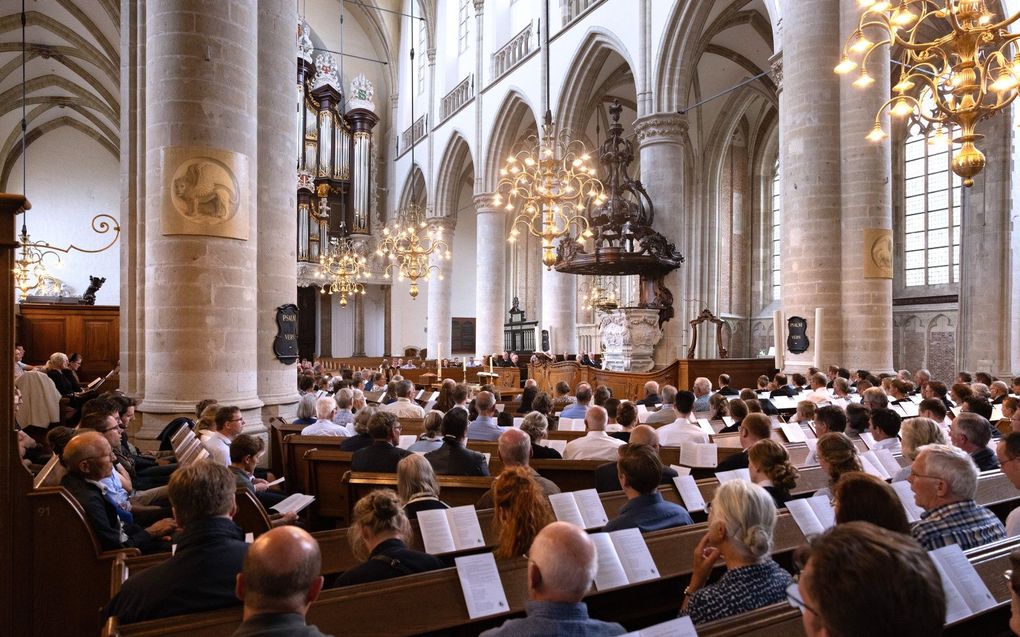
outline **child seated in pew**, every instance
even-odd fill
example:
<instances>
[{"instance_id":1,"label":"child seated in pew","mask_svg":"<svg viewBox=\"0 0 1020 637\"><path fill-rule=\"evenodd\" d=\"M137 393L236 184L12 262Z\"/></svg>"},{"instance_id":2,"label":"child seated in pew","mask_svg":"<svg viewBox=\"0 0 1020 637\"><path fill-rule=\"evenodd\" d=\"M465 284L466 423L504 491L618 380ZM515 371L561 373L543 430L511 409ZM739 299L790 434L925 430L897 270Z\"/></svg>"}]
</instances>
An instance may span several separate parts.
<instances>
[{"instance_id":1,"label":"child seated in pew","mask_svg":"<svg viewBox=\"0 0 1020 637\"><path fill-rule=\"evenodd\" d=\"M333 586L340 587L361 584L444 568L446 564L437 557L407 548L413 537L412 528L396 493L386 488L373 491L358 501L352 513L352 523L348 530L348 538L353 554L364 562L337 577Z\"/></svg>"},{"instance_id":2,"label":"child seated in pew","mask_svg":"<svg viewBox=\"0 0 1020 637\"><path fill-rule=\"evenodd\" d=\"M815 419L816 403L808 400L803 400L798 402L796 412L789 422L794 423L807 423L811 422Z\"/></svg>"},{"instance_id":3,"label":"child seated in pew","mask_svg":"<svg viewBox=\"0 0 1020 637\"><path fill-rule=\"evenodd\" d=\"M785 447L771 439L764 439L756 442L748 450L748 467L752 482L764 488L772 497L777 508L784 508L791 495L791 490L795 488L799 473L790 461L789 455Z\"/></svg>"},{"instance_id":4,"label":"child seated in pew","mask_svg":"<svg viewBox=\"0 0 1020 637\"><path fill-rule=\"evenodd\" d=\"M762 487L742 480L734 480L722 484L715 492L709 514L708 531L694 550L691 580L684 592L681 614L690 616L695 624L721 619L780 602L786 600L786 590L793 582L793 578L770 557L777 514L773 499ZM728 570L716 583L706 586L713 567L721 558Z\"/></svg>"},{"instance_id":5,"label":"child seated in pew","mask_svg":"<svg viewBox=\"0 0 1020 637\"><path fill-rule=\"evenodd\" d=\"M878 526L895 532L910 535L910 526L902 504L892 487L881 478L862 472L849 472L842 476L833 491L835 517L837 524L859 521L869 522Z\"/></svg>"},{"instance_id":6,"label":"child seated in pew","mask_svg":"<svg viewBox=\"0 0 1020 637\"><path fill-rule=\"evenodd\" d=\"M555 520L551 507L543 490L532 476L527 466L515 466L506 470L493 481L492 492L494 515L494 525L497 535L497 545L493 552L496 560L505 560L527 555L533 541L540 531Z\"/></svg>"}]
</instances>

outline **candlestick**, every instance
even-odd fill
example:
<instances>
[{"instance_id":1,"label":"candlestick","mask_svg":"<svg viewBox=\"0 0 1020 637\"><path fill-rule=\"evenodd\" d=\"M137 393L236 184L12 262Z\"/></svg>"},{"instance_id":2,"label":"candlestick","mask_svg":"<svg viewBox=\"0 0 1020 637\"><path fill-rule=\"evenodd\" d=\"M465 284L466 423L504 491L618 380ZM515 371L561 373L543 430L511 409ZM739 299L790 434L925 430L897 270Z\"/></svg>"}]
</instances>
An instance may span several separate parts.
<instances>
[{"instance_id":1,"label":"candlestick","mask_svg":"<svg viewBox=\"0 0 1020 637\"><path fill-rule=\"evenodd\" d=\"M785 334L783 322L783 315L781 310L776 310L773 317L774 323L774 336L775 364L777 369L782 371L784 364L784 357L785 347L784 336Z\"/></svg>"},{"instance_id":2,"label":"candlestick","mask_svg":"<svg viewBox=\"0 0 1020 637\"><path fill-rule=\"evenodd\" d=\"M824 316L824 308L818 307L815 311L815 326L814 359L814 365L821 370L822 364L823 334Z\"/></svg>"},{"instance_id":3,"label":"candlestick","mask_svg":"<svg viewBox=\"0 0 1020 637\"><path fill-rule=\"evenodd\" d=\"M494 374L494 368L493 357L494 356L490 355L490 361L489 370L490 374Z\"/></svg>"}]
</instances>

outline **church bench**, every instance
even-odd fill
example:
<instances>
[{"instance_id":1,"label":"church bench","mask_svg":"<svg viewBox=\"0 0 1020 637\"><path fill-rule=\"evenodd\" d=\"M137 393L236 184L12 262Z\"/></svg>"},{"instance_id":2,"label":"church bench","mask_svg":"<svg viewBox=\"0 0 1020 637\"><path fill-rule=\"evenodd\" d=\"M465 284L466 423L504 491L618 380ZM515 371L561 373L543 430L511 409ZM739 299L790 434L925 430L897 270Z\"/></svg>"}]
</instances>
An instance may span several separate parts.
<instances>
[{"instance_id":1,"label":"church bench","mask_svg":"<svg viewBox=\"0 0 1020 637\"><path fill-rule=\"evenodd\" d=\"M234 522L246 532L253 533L257 537L272 528L269 512L264 507L254 494L244 487L238 487L236 494L236 500L237 510L233 518Z\"/></svg>"},{"instance_id":2,"label":"church bench","mask_svg":"<svg viewBox=\"0 0 1020 637\"><path fill-rule=\"evenodd\" d=\"M413 435L418 436L425 432L424 424L424 418L419 418L401 417L397 419L401 426L401 434L406 435Z\"/></svg>"},{"instance_id":3,"label":"church bench","mask_svg":"<svg viewBox=\"0 0 1020 637\"><path fill-rule=\"evenodd\" d=\"M287 493L308 493L310 486L310 468L306 459L306 454L311 450L318 449L325 450L340 451L339 447L346 438L334 436L305 436L298 434L288 434L283 440L284 475L286 479L284 486Z\"/></svg>"},{"instance_id":4,"label":"church bench","mask_svg":"<svg viewBox=\"0 0 1020 637\"><path fill-rule=\"evenodd\" d=\"M594 470L608 461L604 460L572 460L550 459L532 459L530 464L540 475L552 481L563 491L575 491L595 488L595 477Z\"/></svg>"},{"instance_id":5,"label":"church bench","mask_svg":"<svg viewBox=\"0 0 1020 637\"><path fill-rule=\"evenodd\" d=\"M300 434L304 427L303 425L296 425L288 423L280 417L274 416L270 418L269 443L269 468L276 476L285 475L284 469L283 450L283 440L286 435L293 434Z\"/></svg>"},{"instance_id":6,"label":"church bench","mask_svg":"<svg viewBox=\"0 0 1020 637\"><path fill-rule=\"evenodd\" d=\"M346 525L349 520L349 513L355 502L348 502L347 488L342 484L345 474L349 473L353 452L340 451L336 449L312 449L305 452L303 459L308 468L308 477L307 494L316 496L316 500L311 507L316 517L328 519L338 525Z\"/></svg>"},{"instance_id":7,"label":"church bench","mask_svg":"<svg viewBox=\"0 0 1020 637\"><path fill-rule=\"evenodd\" d=\"M81 505L63 487L45 487L28 492L28 505L31 512L31 547L22 547L32 552L32 572L22 574L31 581L33 607L23 611L30 616L35 635L94 636L100 629L100 610L108 601L111 588L111 566L118 556L138 555L139 551L133 548L110 551L103 551Z\"/></svg>"},{"instance_id":8,"label":"church bench","mask_svg":"<svg viewBox=\"0 0 1020 637\"><path fill-rule=\"evenodd\" d=\"M463 476L437 475L436 479L440 488L440 499L451 506L473 505L490 489L492 476ZM397 491L397 474L361 472L348 472L342 479L347 495L347 517L348 521L357 501L375 489L388 488Z\"/></svg>"}]
</instances>

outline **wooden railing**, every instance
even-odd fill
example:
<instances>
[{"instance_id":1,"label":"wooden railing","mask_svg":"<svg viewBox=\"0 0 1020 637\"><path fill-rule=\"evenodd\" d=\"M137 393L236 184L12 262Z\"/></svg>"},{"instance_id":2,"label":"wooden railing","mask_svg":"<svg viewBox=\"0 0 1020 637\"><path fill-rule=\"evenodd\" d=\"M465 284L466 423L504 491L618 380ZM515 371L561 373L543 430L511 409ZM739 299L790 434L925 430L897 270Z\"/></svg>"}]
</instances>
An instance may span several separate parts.
<instances>
[{"instance_id":1,"label":"wooden railing","mask_svg":"<svg viewBox=\"0 0 1020 637\"><path fill-rule=\"evenodd\" d=\"M473 98L475 93L474 84L474 75L470 74L442 98L441 103L440 117L442 121L450 116L466 104Z\"/></svg>"},{"instance_id":2,"label":"wooden railing","mask_svg":"<svg viewBox=\"0 0 1020 637\"><path fill-rule=\"evenodd\" d=\"M513 37L501 48L492 55L492 81L496 80L520 63L532 51L532 38L533 24L528 24L525 28Z\"/></svg>"},{"instance_id":3,"label":"wooden railing","mask_svg":"<svg viewBox=\"0 0 1020 637\"><path fill-rule=\"evenodd\" d=\"M406 152L413 145L425 137L427 133L427 114L424 114L413 122L411 126L406 129L401 135L400 142L400 153Z\"/></svg>"},{"instance_id":4,"label":"wooden railing","mask_svg":"<svg viewBox=\"0 0 1020 637\"><path fill-rule=\"evenodd\" d=\"M601 352L601 343L598 332L598 324L579 324L577 327L577 351L581 353L588 352Z\"/></svg>"},{"instance_id":5,"label":"wooden railing","mask_svg":"<svg viewBox=\"0 0 1020 637\"><path fill-rule=\"evenodd\" d=\"M565 26L591 7L603 1L601 0L561 0L562 18L563 25Z\"/></svg>"}]
</instances>

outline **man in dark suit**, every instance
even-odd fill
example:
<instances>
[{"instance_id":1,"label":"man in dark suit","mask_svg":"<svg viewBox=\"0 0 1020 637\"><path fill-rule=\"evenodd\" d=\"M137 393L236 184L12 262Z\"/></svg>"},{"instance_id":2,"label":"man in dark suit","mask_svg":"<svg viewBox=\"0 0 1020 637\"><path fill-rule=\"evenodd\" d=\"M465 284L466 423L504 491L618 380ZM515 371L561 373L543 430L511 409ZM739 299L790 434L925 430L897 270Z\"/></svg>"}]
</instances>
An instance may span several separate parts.
<instances>
[{"instance_id":1,"label":"man in dark suit","mask_svg":"<svg viewBox=\"0 0 1020 637\"><path fill-rule=\"evenodd\" d=\"M351 471L362 472L396 473L398 462L411 453L396 446L399 442L401 426L396 416L392 413L384 411L378 411L369 419L368 432L373 440L372 445L354 452L352 456Z\"/></svg>"},{"instance_id":2,"label":"man in dark suit","mask_svg":"<svg viewBox=\"0 0 1020 637\"><path fill-rule=\"evenodd\" d=\"M751 413L744 418L739 429L739 439L742 451L731 455L717 465L716 471L730 471L749 467L747 450L755 443L771 437L771 419L766 415L759 413Z\"/></svg>"},{"instance_id":3,"label":"man in dark suit","mask_svg":"<svg viewBox=\"0 0 1020 637\"><path fill-rule=\"evenodd\" d=\"M443 434L443 445L438 449L424 455L437 474L452 475L489 476L489 470L484 455L466 448L466 433L468 424L467 413L461 409L452 409L444 416L441 426L441 430Z\"/></svg>"},{"instance_id":4,"label":"man in dark suit","mask_svg":"<svg viewBox=\"0 0 1020 637\"><path fill-rule=\"evenodd\" d=\"M720 374L718 378L719 389L717 393L726 396L736 396L740 393L730 385L731 381L731 377L727 374Z\"/></svg>"},{"instance_id":5,"label":"man in dark suit","mask_svg":"<svg viewBox=\"0 0 1020 637\"><path fill-rule=\"evenodd\" d=\"M778 372L774 377L773 381L776 387L770 394L771 397L781 396L794 397L799 391L788 384L787 375Z\"/></svg>"},{"instance_id":6,"label":"man in dark suit","mask_svg":"<svg viewBox=\"0 0 1020 637\"><path fill-rule=\"evenodd\" d=\"M103 550L115 550L125 548L136 548L146 553L159 552L170 548L159 539L172 533L176 528L175 520L167 518L158 521L147 528L143 528L132 522L122 523L115 507L105 495L105 487L99 481L112 475L114 458L111 445L102 434L96 431L88 431L73 438L64 449L62 460L68 472L61 480L61 484L82 506Z\"/></svg>"},{"instance_id":7,"label":"man in dark suit","mask_svg":"<svg viewBox=\"0 0 1020 637\"><path fill-rule=\"evenodd\" d=\"M659 386L657 382L653 381L647 381L644 386L644 391L645 397L641 400L637 401L637 404L644 405L650 409L656 405L661 403L662 401L659 395Z\"/></svg>"},{"instance_id":8,"label":"man in dark suit","mask_svg":"<svg viewBox=\"0 0 1020 637\"><path fill-rule=\"evenodd\" d=\"M622 491L622 486L619 480L619 474L616 462L610 462L595 468L596 490L600 492ZM647 444L654 448L657 454L659 450L659 440L655 429L648 425L638 425L631 431L630 438L631 444ZM673 479L678 473L668 466L663 464L660 484L671 484Z\"/></svg>"}]
</instances>

